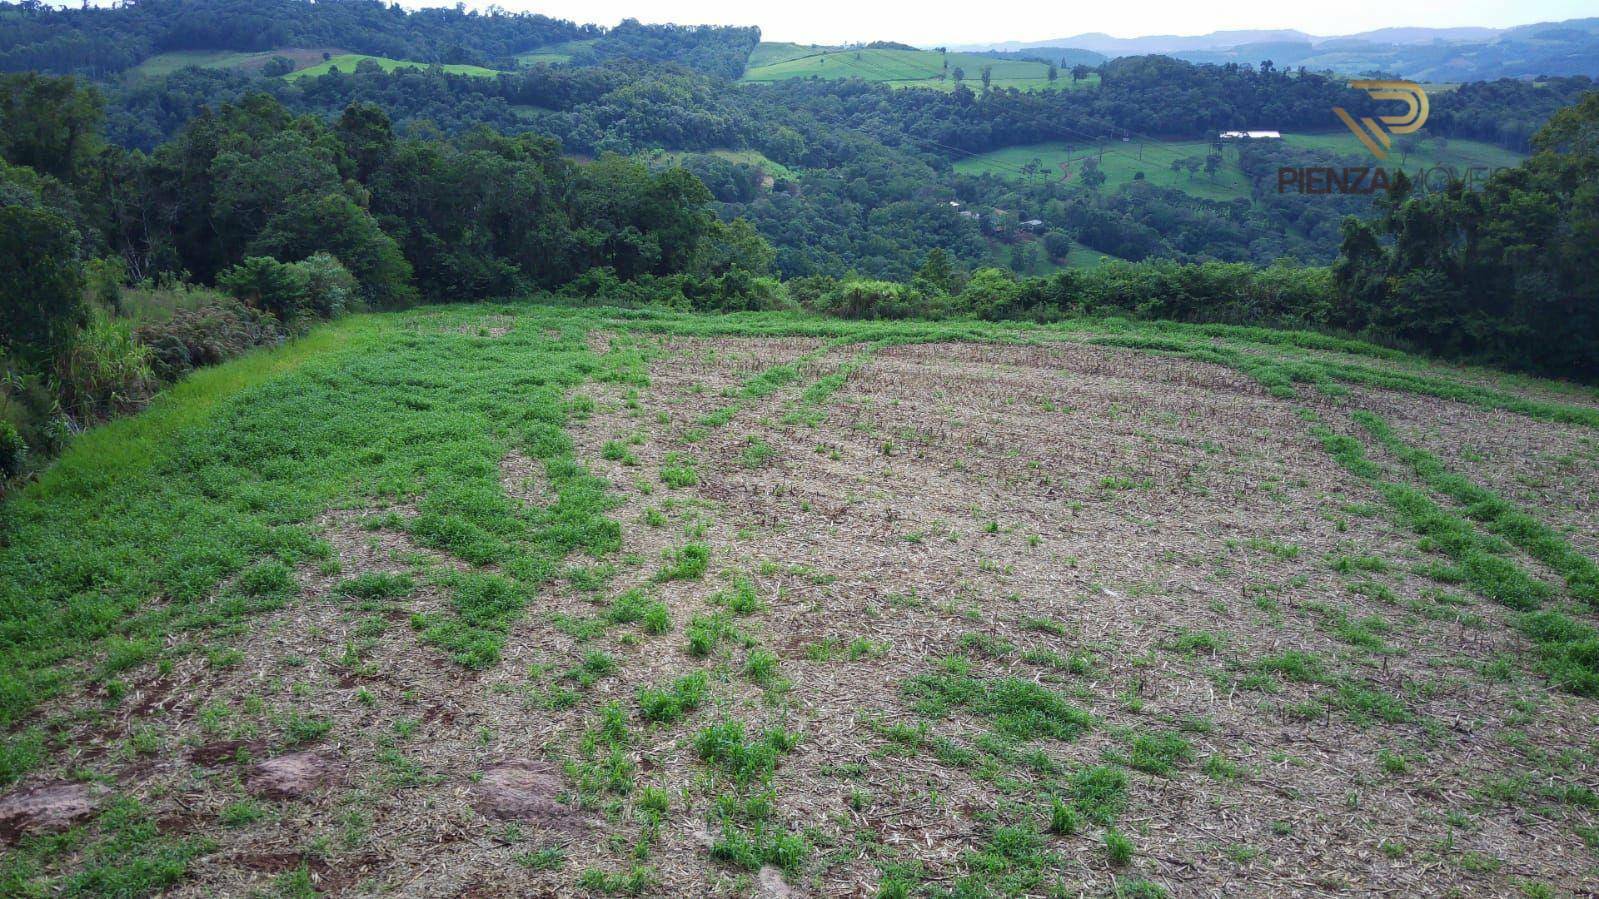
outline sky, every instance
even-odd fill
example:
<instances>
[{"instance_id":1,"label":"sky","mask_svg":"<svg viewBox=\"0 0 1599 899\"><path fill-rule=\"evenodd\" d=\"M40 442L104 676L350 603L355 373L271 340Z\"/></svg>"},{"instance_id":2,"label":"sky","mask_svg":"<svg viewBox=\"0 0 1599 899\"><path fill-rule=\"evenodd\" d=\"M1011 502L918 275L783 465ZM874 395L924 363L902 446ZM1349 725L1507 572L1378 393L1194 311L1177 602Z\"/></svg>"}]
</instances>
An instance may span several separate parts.
<instances>
[{"instance_id":1,"label":"sky","mask_svg":"<svg viewBox=\"0 0 1599 899\"><path fill-rule=\"evenodd\" d=\"M1018 0L990 8L970 3L910 2L872 2L868 0L615 0L498 0L497 5L512 11L529 11L578 22L610 25L629 17L648 23L759 25L766 40L817 43L892 40L923 46L972 44L1010 40L1036 41L1097 31L1124 38L1160 34L1196 35L1218 30L1292 28L1318 35L1339 35L1387 27L1509 26L1599 15L1599 0L1404 0L1320 0L1316 2L1276 0L1229 0L1225 3L1175 2L1030 2ZM454 1L401 0L403 6L454 5ZM468 7L484 8L492 4L469 0Z\"/></svg>"}]
</instances>

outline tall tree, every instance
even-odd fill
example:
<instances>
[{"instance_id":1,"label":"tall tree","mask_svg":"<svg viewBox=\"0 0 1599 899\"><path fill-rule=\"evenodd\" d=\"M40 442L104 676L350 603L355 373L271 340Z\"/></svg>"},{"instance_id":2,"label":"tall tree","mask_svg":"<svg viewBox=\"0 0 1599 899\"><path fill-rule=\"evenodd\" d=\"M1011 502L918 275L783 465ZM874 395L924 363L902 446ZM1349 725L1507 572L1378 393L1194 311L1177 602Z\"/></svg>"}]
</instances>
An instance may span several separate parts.
<instances>
[{"instance_id":1,"label":"tall tree","mask_svg":"<svg viewBox=\"0 0 1599 899\"><path fill-rule=\"evenodd\" d=\"M14 164L26 166L69 182L76 180L100 146L98 131L103 111L103 101L97 90L79 85L74 78L53 78L30 73L0 76L0 156Z\"/></svg>"},{"instance_id":2,"label":"tall tree","mask_svg":"<svg viewBox=\"0 0 1599 899\"><path fill-rule=\"evenodd\" d=\"M0 207L0 346L27 362L42 368L70 344L76 331L84 325L87 315L78 247L79 235L66 220L48 210L13 205Z\"/></svg>"}]
</instances>

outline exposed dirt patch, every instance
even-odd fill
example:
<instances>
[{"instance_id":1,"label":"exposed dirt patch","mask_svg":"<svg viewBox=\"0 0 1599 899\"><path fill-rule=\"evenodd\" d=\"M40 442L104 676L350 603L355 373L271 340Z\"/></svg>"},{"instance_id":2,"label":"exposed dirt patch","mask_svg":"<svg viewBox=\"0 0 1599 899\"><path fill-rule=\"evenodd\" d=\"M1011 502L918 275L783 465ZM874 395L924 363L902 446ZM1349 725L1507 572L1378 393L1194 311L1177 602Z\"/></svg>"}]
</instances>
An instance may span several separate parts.
<instances>
[{"instance_id":1,"label":"exposed dirt patch","mask_svg":"<svg viewBox=\"0 0 1599 899\"><path fill-rule=\"evenodd\" d=\"M499 819L532 822L551 828L581 830L584 823L577 811L559 802L557 798L565 788L564 778L555 766L543 760L509 760L489 766L471 787L474 805L485 816Z\"/></svg>"},{"instance_id":2,"label":"exposed dirt patch","mask_svg":"<svg viewBox=\"0 0 1599 899\"><path fill-rule=\"evenodd\" d=\"M511 332L514 326L515 318L509 315L487 315L480 319L461 326L456 330L460 333L487 338L500 338Z\"/></svg>"},{"instance_id":3,"label":"exposed dirt patch","mask_svg":"<svg viewBox=\"0 0 1599 899\"><path fill-rule=\"evenodd\" d=\"M89 818L97 812L112 791L102 785L82 783L51 783L15 790L0 799L0 840L12 842L24 835L58 832Z\"/></svg>"},{"instance_id":4,"label":"exposed dirt patch","mask_svg":"<svg viewBox=\"0 0 1599 899\"><path fill-rule=\"evenodd\" d=\"M764 899L790 899L797 895L784 879L781 871L771 866L763 866L758 873L759 895Z\"/></svg>"},{"instance_id":5,"label":"exposed dirt patch","mask_svg":"<svg viewBox=\"0 0 1599 899\"><path fill-rule=\"evenodd\" d=\"M1381 501L1327 458L1292 405L1272 398L1251 380L1227 369L1097 348L939 345L888 348L849 381L818 428L789 427L771 414L783 399L756 408L693 446L709 475L692 492L718 504L708 535L725 567L755 572L763 595L780 597L757 626L784 658L789 700L807 736L779 780L779 805L792 822L836 821L845 840L863 829L890 852L871 855L956 877L1013 800L919 749L907 750L873 731L888 725L920 726L902 693L904 682L962 647L1000 646L997 656L966 648L984 675L1020 677L1067 691L1102 721L1088 736L1043 750L1068 770L1126 755L1131 733L1181 732L1197 763L1215 756L1243 772L1237 776L1129 774L1139 873L1181 893L1242 881L1300 893L1424 881L1408 853L1454 840L1449 878L1480 885L1522 875L1580 884L1591 861L1571 830L1552 831L1462 800L1525 765L1504 734L1525 733L1537 746L1582 746L1592 703L1558 693L1541 698L1539 721L1483 719L1483 708L1510 709L1520 688L1482 679L1480 666L1524 649L1502 610L1458 597L1477 624L1437 611L1438 586L1407 571L1423 558L1410 533L1346 509L1377 508ZM1327 705L1327 686L1275 679L1272 694L1240 687L1258 660L1290 651L1312 653L1377 695L1406 697L1405 722L1352 721ZM1095 892L1117 874L1091 838L1055 842L1067 882ZM838 862L821 877L826 895L851 895L878 880L877 862ZM1336 620L1385 621L1388 649L1371 653L1341 639ZM985 723L958 715L932 723L932 733L969 748L982 745ZM742 455L752 434L776 448L773 461L751 468ZM1036 661L1076 655L1092 660L1075 676ZM1365 576L1339 569L1351 559L1382 559L1383 571ZM1189 632L1215 636L1216 649L1173 650ZM1490 420L1491 415L1433 403L1434 417ZM766 721L759 695L740 694L741 716ZM1544 863L1516 874L1504 858L1532 851ZM1384 754L1409 757L1403 776L1383 773ZM856 790L873 798L868 808L851 809ZM1592 786L1596 774L1585 764L1574 780ZM645 400L672 395L666 377ZM869 644L855 660L844 655L856 639ZM1359 811L1340 811L1358 793Z\"/></svg>"},{"instance_id":6,"label":"exposed dirt patch","mask_svg":"<svg viewBox=\"0 0 1599 899\"><path fill-rule=\"evenodd\" d=\"M513 450L500 463L501 483L506 493L526 505L544 505L555 499L550 491L549 480L542 462L531 458L519 450Z\"/></svg>"},{"instance_id":7,"label":"exposed dirt patch","mask_svg":"<svg viewBox=\"0 0 1599 899\"><path fill-rule=\"evenodd\" d=\"M225 766L258 758L268 750L268 744L259 740L242 740L235 739L214 741L195 747L187 752L187 759L197 765L209 768Z\"/></svg>"},{"instance_id":8,"label":"exposed dirt patch","mask_svg":"<svg viewBox=\"0 0 1599 899\"><path fill-rule=\"evenodd\" d=\"M1049 860L1033 889L1104 896L1131 878L1157 881L1174 895L1511 894L1532 880L1575 894L1591 889L1598 860L1581 835L1596 824L1595 702L1549 689L1507 611L1419 571L1438 557L1382 512L1382 498L1327 457L1302 414L1307 406L1335 423L1352 404L1372 404L1413 437L1580 536L1593 533L1587 484L1515 489L1544 469L1523 459L1532 450L1577 458L1568 480L1593 473L1582 434L1447 404L1362 394L1283 401L1227 368L1100 347L949 344L884 347L811 415L793 416L804 390L857 352L809 338L694 338L591 332L592 349L647 357L649 384L594 381L576 389L583 413L569 428L577 460L609 485L623 548L601 560L572 554L528 601L495 666L471 672L422 639L412 616L454 609L446 580L472 566L416 543L397 525L417 514L409 505L337 510L313 522L334 552L297 570L300 597L188 652L157 678L128 674L132 700L107 712L105 696L75 697L48 710L72 749L39 774L63 779L75 764L118 779L175 832L204 832L219 848L196 862L176 895L252 895L302 865L327 894L562 895L648 867L644 895L872 896L893 872L912 872L926 890L953 890L1003 827L1029 827ZM773 765L770 829L806 840L805 858L785 873L768 856L729 862L721 818L727 783L695 744L704 728L726 719L800 735ZM911 680L955 663L980 680L1038 685L1089 717L1080 735L1018 739L971 705L929 708L908 690ZM1125 802L1111 820L1134 844L1124 866L1107 858L1104 823L1049 833L1049 804L1075 774L1105 765L1126 775ZM501 487L531 517L556 500L542 464L513 449L498 463ZM693 673L706 676L706 698L672 721L645 721L639 694ZM1185 748L1165 770L1132 761L1140 738L1176 736ZM377 575L409 578L409 588L382 595L351 594L343 582ZM654 625L618 613L614 603L631 590L665 612ZM799 377L757 397L747 388L762 371L793 364ZM706 652L691 652L689 630L713 617L729 627ZM670 570L689 543L708 548L705 571L679 577ZM607 715L626 734L614 756L594 746ZM774 677L762 683L751 670L761 650L776 654ZM746 582L759 601L734 614L728 595ZM662 474L672 464L693 468L696 482L672 486ZM286 779L260 801L263 759ZM1479 466L1450 446L1474 447L1497 464Z\"/></svg>"},{"instance_id":9,"label":"exposed dirt patch","mask_svg":"<svg viewBox=\"0 0 1599 899\"><path fill-rule=\"evenodd\" d=\"M324 756L311 752L298 752L272 758L256 764L245 777L245 788L254 795L274 799L299 799L324 786L334 774L336 765Z\"/></svg>"}]
</instances>

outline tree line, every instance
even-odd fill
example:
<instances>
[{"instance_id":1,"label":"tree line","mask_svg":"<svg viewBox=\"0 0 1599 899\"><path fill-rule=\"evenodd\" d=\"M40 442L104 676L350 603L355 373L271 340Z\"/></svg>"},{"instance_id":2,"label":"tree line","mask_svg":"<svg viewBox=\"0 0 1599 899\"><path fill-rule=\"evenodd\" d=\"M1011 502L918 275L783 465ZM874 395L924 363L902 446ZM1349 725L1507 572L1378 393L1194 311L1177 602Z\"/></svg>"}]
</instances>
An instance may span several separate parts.
<instances>
[{"instance_id":1,"label":"tree line","mask_svg":"<svg viewBox=\"0 0 1599 899\"><path fill-rule=\"evenodd\" d=\"M424 8L413 12L375 0L140 0L106 8L73 8L25 0L0 6L0 71L36 71L102 77L129 69L157 53L188 50L265 51L284 47L339 48L352 52L429 62L487 64L542 45L599 37L603 30L538 15L494 10L482 13L461 8Z\"/></svg>"},{"instance_id":2,"label":"tree line","mask_svg":"<svg viewBox=\"0 0 1599 899\"><path fill-rule=\"evenodd\" d=\"M516 55L551 45L579 42L574 51L586 64L625 58L675 63L725 77L738 77L760 37L756 27L645 25L631 18L610 29L493 7L482 13L462 6L411 10L377 0L141 0L110 7L60 7L33 0L0 3L0 71L34 71L104 78L128 70L159 53L193 50L265 51L288 47L328 48L424 63L467 64L514 70Z\"/></svg>"},{"instance_id":3,"label":"tree line","mask_svg":"<svg viewBox=\"0 0 1599 899\"><path fill-rule=\"evenodd\" d=\"M693 174L677 166L653 171L640 162L614 155L583 165L563 156L555 139L531 134L505 135L482 127L454 137L399 136L379 107L356 104L332 119L292 112L271 96L255 93L196 116L175 137L148 154L105 144L98 134L101 97L72 79L27 74L0 77L0 365L8 370L0 402L6 425L0 444L24 446L48 450L81 424L116 412L151 379L151 358L129 342L132 324L116 322L124 287L215 283L251 311L198 317L226 332L259 325L262 314L281 324L296 324L355 308L393 309L427 299L507 297L560 286L592 270L621 281L675 277L679 292L750 292L771 273L773 251L747 224L717 219L710 192ZM151 334L147 346L187 341L180 354L207 356L204 344L225 334ZM197 316L187 314L177 325L196 328Z\"/></svg>"},{"instance_id":4,"label":"tree line","mask_svg":"<svg viewBox=\"0 0 1599 899\"><path fill-rule=\"evenodd\" d=\"M1503 365L1592 381L1599 378L1599 135L1599 92L1589 92L1575 105L1557 111L1531 141L1536 153L1521 166L1495 173L1479 191L1457 183L1446 190L1416 195L1408 181L1399 185L1373 220L1346 219L1339 258L1333 267L1338 301L1327 322L1333 327L1381 334L1443 356L1487 360Z\"/></svg>"}]
</instances>

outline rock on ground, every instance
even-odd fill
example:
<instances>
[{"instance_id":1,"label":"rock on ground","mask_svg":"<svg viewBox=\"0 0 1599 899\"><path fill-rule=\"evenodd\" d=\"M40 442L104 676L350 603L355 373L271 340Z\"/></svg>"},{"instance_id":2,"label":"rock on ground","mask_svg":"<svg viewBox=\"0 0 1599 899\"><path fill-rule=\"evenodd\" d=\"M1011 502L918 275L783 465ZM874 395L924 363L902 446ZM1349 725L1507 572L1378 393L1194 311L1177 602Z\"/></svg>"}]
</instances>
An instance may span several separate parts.
<instances>
[{"instance_id":1,"label":"rock on ground","mask_svg":"<svg viewBox=\"0 0 1599 899\"><path fill-rule=\"evenodd\" d=\"M0 799L0 838L10 841L26 834L45 833L63 830L90 817L97 811L111 792L109 788L99 784L73 783L61 782L18 790Z\"/></svg>"}]
</instances>

